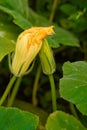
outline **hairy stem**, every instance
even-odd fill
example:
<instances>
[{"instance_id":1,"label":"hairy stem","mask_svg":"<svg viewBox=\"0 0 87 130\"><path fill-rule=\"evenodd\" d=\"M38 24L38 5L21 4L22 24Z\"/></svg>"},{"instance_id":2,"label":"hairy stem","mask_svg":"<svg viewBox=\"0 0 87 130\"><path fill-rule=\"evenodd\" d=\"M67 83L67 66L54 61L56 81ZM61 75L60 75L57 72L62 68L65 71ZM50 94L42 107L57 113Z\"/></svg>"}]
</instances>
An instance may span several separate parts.
<instances>
[{"instance_id":1,"label":"hairy stem","mask_svg":"<svg viewBox=\"0 0 87 130\"><path fill-rule=\"evenodd\" d=\"M35 107L37 104L37 100L36 96L38 88L38 84L41 72L41 65L39 65L36 75L33 88L32 97L32 102Z\"/></svg>"},{"instance_id":2,"label":"hairy stem","mask_svg":"<svg viewBox=\"0 0 87 130\"><path fill-rule=\"evenodd\" d=\"M9 100L7 106L11 107L12 106L16 96L19 89L22 78L20 78L22 77L18 78L15 84L13 89Z\"/></svg>"},{"instance_id":3,"label":"hairy stem","mask_svg":"<svg viewBox=\"0 0 87 130\"><path fill-rule=\"evenodd\" d=\"M1 106L4 102L6 98L12 87L16 79L16 78L17 77L13 76L10 81L9 84L8 84L6 89L0 100L0 104Z\"/></svg>"},{"instance_id":4,"label":"hairy stem","mask_svg":"<svg viewBox=\"0 0 87 130\"><path fill-rule=\"evenodd\" d=\"M54 80L52 73L50 76L49 74L49 79L51 87L52 99L53 112L54 111L58 110L57 109L56 96L56 92Z\"/></svg>"},{"instance_id":5,"label":"hairy stem","mask_svg":"<svg viewBox=\"0 0 87 130\"><path fill-rule=\"evenodd\" d=\"M78 116L76 110L73 104L71 102L70 104L70 108L73 115L78 119L80 118Z\"/></svg>"},{"instance_id":6,"label":"hairy stem","mask_svg":"<svg viewBox=\"0 0 87 130\"><path fill-rule=\"evenodd\" d=\"M56 8L57 8L60 1L61 0L54 0L51 12L50 16L49 21L52 22L55 14Z\"/></svg>"}]
</instances>

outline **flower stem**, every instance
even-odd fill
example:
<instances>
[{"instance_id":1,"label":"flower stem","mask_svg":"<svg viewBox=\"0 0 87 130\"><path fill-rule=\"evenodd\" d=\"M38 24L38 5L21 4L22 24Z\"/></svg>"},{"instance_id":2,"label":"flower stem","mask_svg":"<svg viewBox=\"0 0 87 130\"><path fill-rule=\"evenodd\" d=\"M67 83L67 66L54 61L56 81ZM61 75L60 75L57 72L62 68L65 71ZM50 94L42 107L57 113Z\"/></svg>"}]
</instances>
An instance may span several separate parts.
<instances>
[{"instance_id":1,"label":"flower stem","mask_svg":"<svg viewBox=\"0 0 87 130\"><path fill-rule=\"evenodd\" d=\"M57 110L56 97L56 92L54 80L52 73L50 76L49 74L49 79L51 87L52 99L53 111L56 111Z\"/></svg>"},{"instance_id":2,"label":"flower stem","mask_svg":"<svg viewBox=\"0 0 87 130\"><path fill-rule=\"evenodd\" d=\"M35 107L37 105L37 101L36 96L38 88L38 84L41 72L41 65L39 65L36 75L33 88L32 97L32 102Z\"/></svg>"},{"instance_id":3,"label":"flower stem","mask_svg":"<svg viewBox=\"0 0 87 130\"><path fill-rule=\"evenodd\" d=\"M1 106L4 102L8 94L12 87L12 86L14 83L16 79L16 78L17 77L13 76L10 81L9 84L8 84L6 89L0 100L0 104Z\"/></svg>"},{"instance_id":4,"label":"flower stem","mask_svg":"<svg viewBox=\"0 0 87 130\"><path fill-rule=\"evenodd\" d=\"M59 4L60 0L54 0L51 12L50 16L49 21L52 22L55 14L56 9L58 6L58 2Z\"/></svg>"},{"instance_id":5,"label":"flower stem","mask_svg":"<svg viewBox=\"0 0 87 130\"><path fill-rule=\"evenodd\" d=\"M79 119L79 118L75 109L74 105L71 103L70 104L70 108L73 115L78 119Z\"/></svg>"},{"instance_id":6,"label":"flower stem","mask_svg":"<svg viewBox=\"0 0 87 130\"><path fill-rule=\"evenodd\" d=\"M19 89L22 78L20 77L19 77L16 82L12 91L12 93L9 99L7 106L11 107L12 106L16 96Z\"/></svg>"}]
</instances>

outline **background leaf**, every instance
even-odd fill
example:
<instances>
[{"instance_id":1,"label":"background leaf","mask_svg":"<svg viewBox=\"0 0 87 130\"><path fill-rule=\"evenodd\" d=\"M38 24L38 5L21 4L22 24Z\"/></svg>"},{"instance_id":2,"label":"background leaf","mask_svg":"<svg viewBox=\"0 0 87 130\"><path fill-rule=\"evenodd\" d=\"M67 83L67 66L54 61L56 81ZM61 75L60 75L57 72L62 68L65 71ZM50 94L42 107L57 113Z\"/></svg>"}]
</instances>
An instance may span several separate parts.
<instances>
[{"instance_id":1,"label":"background leaf","mask_svg":"<svg viewBox=\"0 0 87 130\"><path fill-rule=\"evenodd\" d=\"M31 27L33 25L27 20L28 14L28 2L25 0L12 0L14 1L10 0L0 0L0 9L9 14L14 18L14 23L15 23L19 26L24 29Z\"/></svg>"},{"instance_id":2,"label":"background leaf","mask_svg":"<svg viewBox=\"0 0 87 130\"><path fill-rule=\"evenodd\" d=\"M49 18L52 7L53 3L53 0L47 0L41 1L43 0L37 0L36 5L36 7L37 13L46 17ZM30 2L31 2L31 1L30 0Z\"/></svg>"},{"instance_id":3,"label":"background leaf","mask_svg":"<svg viewBox=\"0 0 87 130\"><path fill-rule=\"evenodd\" d=\"M32 113L37 115L39 118L39 126L43 126L43 128L46 123L47 117L48 117L48 113L42 109L41 109L38 107L36 107L32 104L28 102L22 100L16 99L14 102L13 106L18 108Z\"/></svg>"},{"instance_id":4,"label":"background leaf","mask_svg":"<svg viewBox=\"0 0 87 130\"><path fill-rule=\"evenodd\" d=\"M14 25L10 23L9 25L7 22L7 24L3 22L2 23L0 19L0 62L4 57L5 56L11 52L14 51L15 47L15 45L17 37L21 30L19 29L21 28L19 28Z\"/></svg>"},{"instance_id":5,"label":"background leaf","mask_svg":"<svg viewBox=\"0 0 87 130\"><path fill-rule=\"evenodd\" d=\"M30 9L29 8L29 13L27 7L28 3L25 7L24 4L25 0L21 1L23 0L13 0L13 2L10 0L1 0L0 3L0 8L3 12L4 11L9 14L14 18L14 22L20 27L23 29L26 29L32 26L49 26L54 24L48 21L48 20L41 16L37 14L33 11ZM55 27L55 35L51 36L47 38L49 42L50 46L56 48L60 46L60 44L64 45L75 46L79 46L79 44L78 39L69 32L61 28L56 25L54 25ZM29 18L26 14L27 14L28 11L29 14ZM24 9L24 10L22 9L23 7Z\"/></svg>"},{"instance_id":6,"label":"background leaf","mask_svg":"<svg viewBox=\"0 0 87 130\"><path fill-rule=\"evenodd\" d=\"M54 26L55 34L49 37L46 38L48 39L50 46L51 46L55 48L59 47L61 45L70 46L74 46L79 47L79 42L77 38L72 34L66 30L63 29L55 25Z\"/></svg>"},{"instance_id":7,"label":"background leaf","mask_svg":"<svg viewBox=\"0 0 87 130\"><path fill-rule=\"evenodd\" d=\"M76 13L77 9L76 6L69 4L64 4L62 5L61 5L60 9L62 9L60 10L66 14L66 15L70 15Z\"/></svg>"},{"instance_id":8,"label":"background leaf","mask_svg":"<svg viewBox=\"0 0 87 130\"><path fill-rule=\"evenodd\" d=\"M10 108L0 107L0 123L1 121L0 125L0 129L3 130L36 130L36 129L38 122L38 117L37 116L33 114L28 112L22 111L16 108Z\"/></svg>"},{"instance_id":9,"label":"background leaf","mask_svg":"<svg viewBox=\"0 0 87 130\"><path fill-rule=\"evenodd\" d=\"M83 61L77 61L79 62L69 63L71 62L66 62L63 67L63 78L61 78L60 83L60 93L61 97L62 97L67 100L75 104L80 111L81 112L86 115L87 115L87 62Z\"/></svg>"},{"instance_id":10,"label":"background leaf","mask_svg":"<svg viewBox=\"0 0 87 130\"><path fill-rule=\"evenodd\" d=\"M46 130L87 130L85 128L77 119L70 115L60 111L57 111L51 114L50 115L48 118L46 126Z\"/></svg>"}]
</instances>

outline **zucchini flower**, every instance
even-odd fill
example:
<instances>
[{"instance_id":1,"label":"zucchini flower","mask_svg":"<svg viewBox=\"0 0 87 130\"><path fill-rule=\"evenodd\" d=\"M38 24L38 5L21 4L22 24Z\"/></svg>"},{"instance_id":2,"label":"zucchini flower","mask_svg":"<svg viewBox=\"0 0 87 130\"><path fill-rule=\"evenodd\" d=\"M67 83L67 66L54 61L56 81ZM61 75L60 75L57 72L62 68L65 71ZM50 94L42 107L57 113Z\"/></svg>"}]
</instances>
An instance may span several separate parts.
<instances>
[{"instance_id":1,"label":"zucchini flower","mask_svg":"<svg viewBox=\"0 0 87 130\"><path fill-rule=\"evenodd\" d=\"M14 56L12 60L11 70L14 75L17 76L21 76L25 74L30 66L32 62L36 56L39 52L41 48L43 39L47 36L52 34L54 33L53 28L53 26L49 26L51 27L33 27L29 29L22 32L18 37L16 45L15 52Z\"/></svg>"}]
</instances>

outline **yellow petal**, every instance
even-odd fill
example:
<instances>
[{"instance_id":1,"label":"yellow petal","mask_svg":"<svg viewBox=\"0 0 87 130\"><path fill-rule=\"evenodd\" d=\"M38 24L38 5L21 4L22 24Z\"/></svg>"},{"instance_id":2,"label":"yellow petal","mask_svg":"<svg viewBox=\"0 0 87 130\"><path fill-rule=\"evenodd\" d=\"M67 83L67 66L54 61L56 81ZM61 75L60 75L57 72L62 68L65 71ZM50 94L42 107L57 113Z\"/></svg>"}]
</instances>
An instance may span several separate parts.
<instances>
[{"instance_id":1,"label":"yellow petal","mask_svg":"<svg viewBox=\"0 0 87 130\"><path fill-rule=\"evenodd\" d=\"M46 36L51 35L54 33L53 28L53 26L49 26L51 27L33 27L22 32L19 36L17 40L16 49L15 48L15 53L12 64L12 70L13 74L18 75L23 75L23 72L24 74L27 70L29 66L36 56L40 50L42 45L42 41Z\"/></svg>"}]
</instances>

